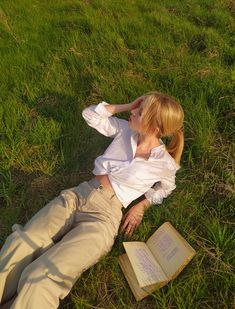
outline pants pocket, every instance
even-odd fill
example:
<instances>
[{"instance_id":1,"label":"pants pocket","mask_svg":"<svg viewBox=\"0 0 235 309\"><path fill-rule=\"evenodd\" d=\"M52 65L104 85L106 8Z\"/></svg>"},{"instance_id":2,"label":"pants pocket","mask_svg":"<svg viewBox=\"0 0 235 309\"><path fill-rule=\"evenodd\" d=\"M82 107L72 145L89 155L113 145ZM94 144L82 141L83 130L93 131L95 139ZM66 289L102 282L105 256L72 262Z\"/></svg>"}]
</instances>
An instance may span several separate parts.
<instances>
[{"instance_id":1,"label":"pants pocket","mask_svg":"<svg viewBox=\"0 0 235 309\"><path fill-rule=\"evenodd\" d=\"M72 188L73 191L76 195L80 202L77 209L80 210L85 206L87 202L90 198L96 191L96 189L89 186L90 185L86 182L83 182L76 187Z\"/></svg>"}]
</instances>

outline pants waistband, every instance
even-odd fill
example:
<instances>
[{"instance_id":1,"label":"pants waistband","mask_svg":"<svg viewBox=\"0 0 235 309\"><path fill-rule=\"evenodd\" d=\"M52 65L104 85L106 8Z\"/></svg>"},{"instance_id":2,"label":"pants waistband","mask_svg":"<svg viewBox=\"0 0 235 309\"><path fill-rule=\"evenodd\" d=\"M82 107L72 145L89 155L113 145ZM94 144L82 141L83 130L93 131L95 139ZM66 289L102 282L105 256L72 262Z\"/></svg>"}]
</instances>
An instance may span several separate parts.
<instances>
[{"instance_id":1,"label":"pants waistband","mask_svg":"<svg viewBox=\"0 0 235 309\"><path fill-rule=\"evenodd\" d=\"M93 177L95 178L90 179L92 180L87 181L88 185L93 188L100 190L104 190L107 197L108 196L111 200L111 198L115 198L116 199L121 203L117 197L115 191L110 189L105 188L100 182L97 178Z\"/></svg>"},{"instance_id":2,"label":"pants waistband","mask_svg":"<svg viewBox=\"0 0 235 309\"><path fill-rule=\"evenodd\" d=\"M86 182L91 186L91 187L96 189L101 186L101 185L100 181L96 178L95 177L90 180Z\"/></svg>"}]
</instances>

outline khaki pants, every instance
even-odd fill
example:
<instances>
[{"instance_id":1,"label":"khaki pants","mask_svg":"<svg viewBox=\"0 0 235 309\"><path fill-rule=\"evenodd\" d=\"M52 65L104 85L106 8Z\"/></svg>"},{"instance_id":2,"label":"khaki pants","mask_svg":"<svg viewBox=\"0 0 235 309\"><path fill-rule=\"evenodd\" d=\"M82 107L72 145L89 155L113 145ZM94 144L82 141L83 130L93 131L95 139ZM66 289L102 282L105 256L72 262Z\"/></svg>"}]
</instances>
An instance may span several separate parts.
<instances>
[{"instance_id":1,"label":"khaki pants","mask_svg":"<svg viewBox=\"0 0 235 309\"><path fill-rule=\"evenodd\" d=\"M95 178L90 181L82 183L76 187L62 191L60 195L43 208L23 227L17 224L13 225L13 232L7 239L0 252L0 304L3 304L17 294L11 308L18 309L58 308L59 304L59 299L63 299L69 292L81 273L96 263L103 256L110 251L116 237L122 216L122 205L114 193L104 188Z\"/></svg>"}]
</instances>

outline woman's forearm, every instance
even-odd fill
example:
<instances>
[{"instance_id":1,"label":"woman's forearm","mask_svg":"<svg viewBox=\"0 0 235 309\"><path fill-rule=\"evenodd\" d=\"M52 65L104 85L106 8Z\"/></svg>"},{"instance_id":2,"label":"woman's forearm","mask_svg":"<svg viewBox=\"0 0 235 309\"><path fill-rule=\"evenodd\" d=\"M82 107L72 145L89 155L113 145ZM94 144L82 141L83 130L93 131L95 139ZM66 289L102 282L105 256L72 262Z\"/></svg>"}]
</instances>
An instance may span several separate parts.
<instances>
[{"instance_id":1,"label":"woman's forearm","mask_svg":"<svg viewBox=\"0 0 235 309\"><path fill-rule=\"evenodd\" d=\"M140 103L144 100L145 100L145 96L140 96L142 97L138 97L137 99L130 103L124 104L113 104L105 105L106 110L112 114L114 114L129 111L139 106Z\"/></svg>"},{"instance_id":2,"label":"woman's forearm","mask_svg":"<svg viewBox=\"0 0 235 309\"><path fill-rule=\"evenodd\" d=\"M132 107L132 103L127 103L129 104L110 104L105 106L105 107L107 110L109 112L113 114L119 113L127 111L130 111Z\"/></svg>"}]
</instances>

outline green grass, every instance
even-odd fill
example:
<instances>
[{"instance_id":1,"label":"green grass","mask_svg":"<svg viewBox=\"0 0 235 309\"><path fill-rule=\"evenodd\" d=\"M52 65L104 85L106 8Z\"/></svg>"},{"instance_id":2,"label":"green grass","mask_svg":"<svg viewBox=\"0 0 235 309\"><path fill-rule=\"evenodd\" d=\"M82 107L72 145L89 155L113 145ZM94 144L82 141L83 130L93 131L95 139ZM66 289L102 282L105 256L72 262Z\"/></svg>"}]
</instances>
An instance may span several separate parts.
<instances>
[{"instance_id":1,"label":"green grass","mask_svg":"<svg viewBox=\"0 0 235 309\"><path fill-rule=\"evenodd\" d=\"M181 1L177 0L151 1L142 0L130 1L89 0L51 1L10 1L2 0L0 6L0 201L1 208L0 237L2 243L11 230L11 226L16 222L23 224L39 209L62 190L90 178L94 158L103 151L110 141L86 126L80 114L85 106L104 100L113 103L126 103L151 90L158 90L173 95L181 101L186 114L185 129L185 148L181 164L182 168L178 173L176 190L163 204L149 209L141 225L132 237L133 240L146 240L157 227L166 221L170 221L198 252L195 258L177 278L151 296L138 303L134 299L118 265L116 257L123 252L122 243L123 237L119 236L110 254L94 267L84 273L74 287L70 295L61 303L61 308L228 308L234 307L234 252L235 246L234 223L234 167L233 163L234 145L234 85L235 77L234 16L235 6L233 1L209 0Z\"/></svg>"}]
</instances>

